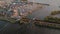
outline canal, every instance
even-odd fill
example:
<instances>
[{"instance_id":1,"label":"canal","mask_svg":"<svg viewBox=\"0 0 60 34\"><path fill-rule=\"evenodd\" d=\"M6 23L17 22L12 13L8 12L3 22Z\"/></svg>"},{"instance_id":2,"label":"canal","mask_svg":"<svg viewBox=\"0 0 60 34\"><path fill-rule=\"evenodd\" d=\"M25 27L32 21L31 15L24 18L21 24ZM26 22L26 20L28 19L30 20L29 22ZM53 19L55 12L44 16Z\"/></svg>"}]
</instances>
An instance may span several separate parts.
<instances>
[{"instance_id":1,"label":"canal","mask_svg":"<svg viewBox=\"0 0 60 34\"><path fill-rule=\"evenodd\" d=\"M56 29L53 29L41 27L35 26L32 22L28 24L21 24L23 25L16 24L12 24L8 22L0 21L0 34L60 34L60 30Z\"/></svg>"}]
</instances>

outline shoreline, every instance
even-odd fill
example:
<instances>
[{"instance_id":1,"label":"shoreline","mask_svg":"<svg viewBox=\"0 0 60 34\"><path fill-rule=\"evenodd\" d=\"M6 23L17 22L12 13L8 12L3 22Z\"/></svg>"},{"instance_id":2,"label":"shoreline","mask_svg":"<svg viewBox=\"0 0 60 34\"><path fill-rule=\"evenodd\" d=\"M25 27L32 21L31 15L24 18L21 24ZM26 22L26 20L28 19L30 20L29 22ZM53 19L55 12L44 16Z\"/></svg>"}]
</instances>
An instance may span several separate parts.
<instances>
[{"instance_id":1,"label":"shoreline","mask_svg":"<svg viewBox=\"0 0 60 34\"><path fill-rule=\"evenodd\" d=\"M41 27L39 26L43 27L50 28L56 29L60 29L60 24L54 23L42 22L38 23L34 23L35 25Z\"/></svg>"},{"instance_id":2,"label":"shoreline","mask_svg":"<svg viewBox=\"0 0 60 34\"><path fill-rule=\"evenodd\" d=\"M22 24L20 23L25 24L27 24L31 22L34 24L35 25L45 27L52 28L56 29L54 28L59 29L60 29L60 24L54 23L45 22L40 20L32 20L30 19L24 18L21 19L23 20L17 21L13 19L12 21L12 19L0 18L0 21L4 21L9 22L13 24L18 23L16 22L21 22L17 24ZM25 20L27 19L28 21ZM32 21L33 21L34 22L32 22ZM25 23L26 22L28 23Z\"/></svg>"}]
</instances>

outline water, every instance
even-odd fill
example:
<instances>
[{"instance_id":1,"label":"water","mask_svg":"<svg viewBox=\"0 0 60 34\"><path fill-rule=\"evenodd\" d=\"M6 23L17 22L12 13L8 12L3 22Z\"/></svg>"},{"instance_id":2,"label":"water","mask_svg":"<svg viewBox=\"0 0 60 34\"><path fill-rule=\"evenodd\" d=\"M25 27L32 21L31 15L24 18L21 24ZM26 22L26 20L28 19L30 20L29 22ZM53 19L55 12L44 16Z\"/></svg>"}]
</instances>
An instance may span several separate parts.
<instances>
[{"instance_id":1,"label":"water","mask_svg":"<svg viewBox=\"0 0 60 34\"><path fill-rule=\"evenodd\" d=\"M41 27L35 26L32 22L29 24L28 25L26 24L21 25L17 24L12 24L8 22L0 21L0 34L60 34L60 30L56 29L53 29ZM49 16L52 11L55 10L60 10L60 8L59 8L56 6L51 5L49 6L44 6L44 8L37 10L30 15L27 16L30 18L32 18L37 17L41 19L43 19L47 16Z\"/></svg>"},{"instance_id":2,"label":"water","mask_svg":"<svg viewBox=\"0 0 60 34\"><path fill-rule=\"evenodd\" d=\"M49 28L39 27L34 25L32 22L30 24L23 24L23 25L19 25L19 24L11 24L12 23L4 22L4 21L0 21L0 34L60 34L60 30L57 29L49 29ZM4 25L4 26L1 27L1 25ZM1 28L3 28L2 31ZM7 25L7 23L9 24ZM6 25L6 26L5 25ZM4 28L3 28L4 27Z\"/></svg>"},{"instance_id":3,"label":"water","mask_svg":"<svg viewBox=\"0 0 60 34\"><path fill-rule=\"evenodd\" d=\"M37 17L43 20L45 17L50 15L52 11L59 10L60 10L60 8L57 6L49 5L51 6L43 6L43 8L41 8L38 10L37 10L30 15L29 16L28 18L32 18Z\"/></svg>"}]
</instances>

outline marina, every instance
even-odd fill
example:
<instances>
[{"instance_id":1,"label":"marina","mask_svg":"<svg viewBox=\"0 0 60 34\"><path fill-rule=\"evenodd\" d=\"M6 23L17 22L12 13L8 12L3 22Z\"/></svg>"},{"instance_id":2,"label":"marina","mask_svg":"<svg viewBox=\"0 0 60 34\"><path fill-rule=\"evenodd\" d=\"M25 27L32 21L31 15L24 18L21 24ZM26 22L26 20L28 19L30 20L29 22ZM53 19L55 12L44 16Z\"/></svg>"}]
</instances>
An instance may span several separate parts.
<instances>
[{"instance_id":1,"label":"marina","mask_svg":"<svg viewBox=\"0 0 60 34\"><path fill-rule=\"evenodd\" d=\"M59 0L52 0L51 2L50 0L2 0L0 1L0 34L60 34L60 16L59 15L60 15L60 13L59 12L60 12L60 8L59 7L60 6L60 3ZM54 15L51 15L52 11ZM56 12L53 12L53 11L56 11ZM58 12L59 11L59 12ZM46 18L46 19L45 19ZM45 20L44 19L45 19Z\"/></svg>"}]
</instances>

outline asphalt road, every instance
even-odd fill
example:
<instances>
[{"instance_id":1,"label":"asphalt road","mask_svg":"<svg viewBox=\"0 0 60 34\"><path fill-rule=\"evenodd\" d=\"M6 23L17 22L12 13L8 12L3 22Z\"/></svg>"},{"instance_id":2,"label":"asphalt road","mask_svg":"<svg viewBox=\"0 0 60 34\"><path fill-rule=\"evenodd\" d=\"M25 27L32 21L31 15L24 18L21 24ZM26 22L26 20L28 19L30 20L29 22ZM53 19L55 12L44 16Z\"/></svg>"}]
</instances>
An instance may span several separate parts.
<instances>
[{"instance_id":1,"label":"asphalt road","mask_svg":"<svg viewBox=\"0 0 60 34\"><path fill-rule=\"evenodd\" d=\"M55 29L51 29L42 27L35 26L32 22L28 24L23 24L21 25L17 24L13 24L6 22L8 23L4 22L4 25L4 26L1 27L2 24L3 24L2 22L0 22L1 23L2 23L1 25L0 23L0 30L0 34L60 34L60 30Z\"/></svg>"}]
</instances>

